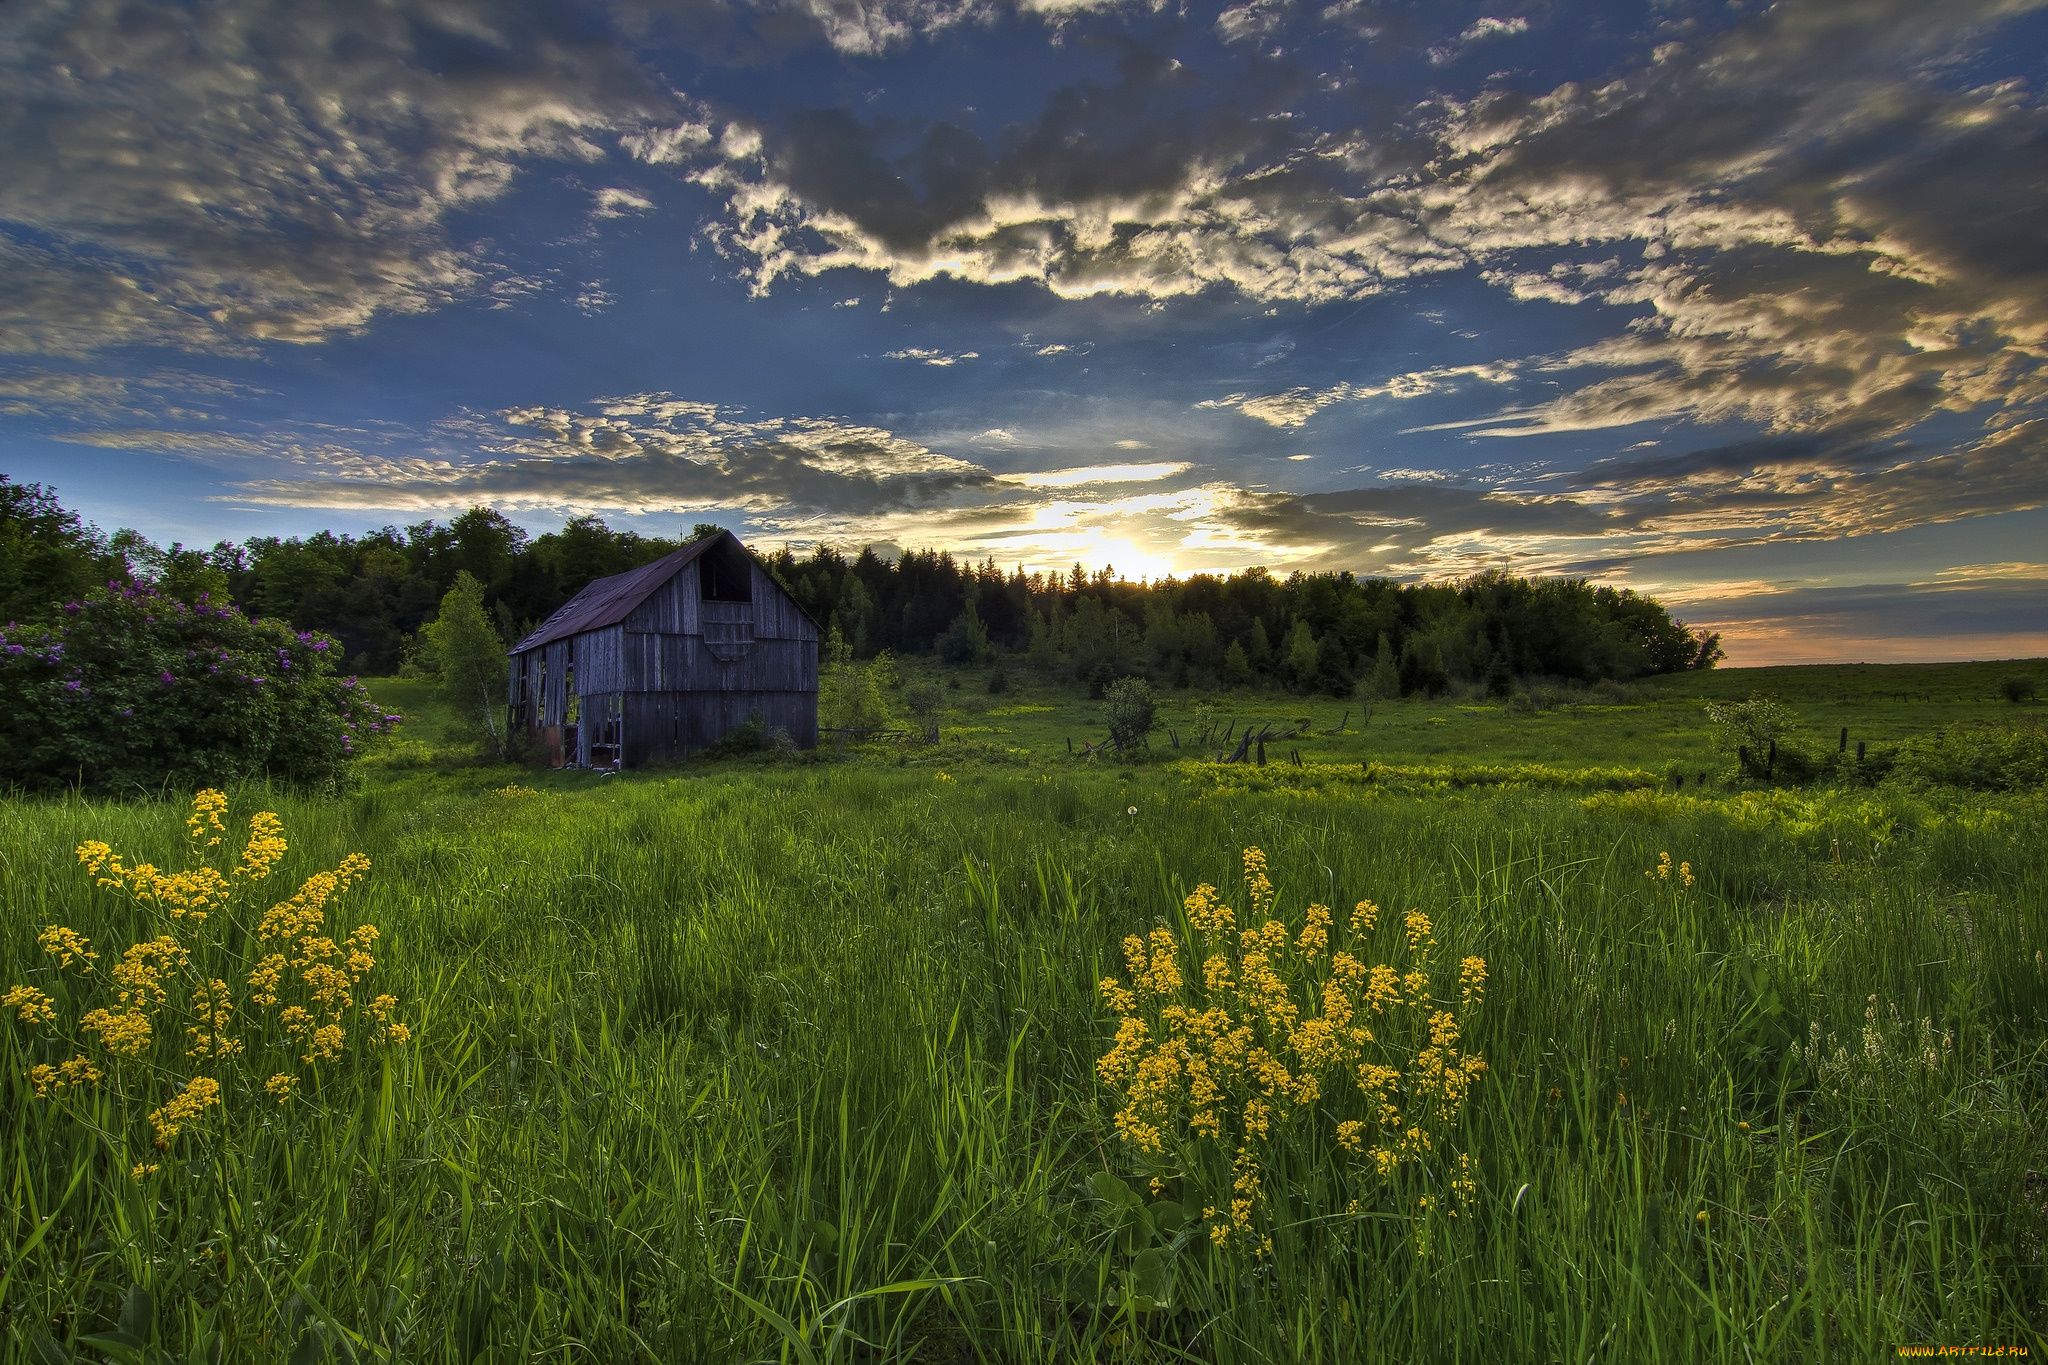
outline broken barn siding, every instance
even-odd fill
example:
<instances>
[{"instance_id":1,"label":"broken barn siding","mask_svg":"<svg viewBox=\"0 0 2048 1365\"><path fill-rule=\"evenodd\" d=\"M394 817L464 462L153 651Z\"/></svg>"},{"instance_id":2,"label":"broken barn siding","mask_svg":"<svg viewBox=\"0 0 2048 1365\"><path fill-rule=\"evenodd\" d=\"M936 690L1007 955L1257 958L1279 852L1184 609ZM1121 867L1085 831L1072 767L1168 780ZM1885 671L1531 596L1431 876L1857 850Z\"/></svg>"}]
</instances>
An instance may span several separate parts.
<instances>
[{"instance_id":1,"label":"broken barn siding","mask_svg":"<svg viewBox=\"0 0 2048 1365\"><path fill-rule=\"evenodd\" d=\"M584 766L628 766L679 759L723 738L758 712L768 730L784 729L800 747L816 745L819 630L799 606L729 533L719 533L640 569L593 583L513 649L510 694L512 720L540 738L556 762Z\"/></svg>"}]
</instances>

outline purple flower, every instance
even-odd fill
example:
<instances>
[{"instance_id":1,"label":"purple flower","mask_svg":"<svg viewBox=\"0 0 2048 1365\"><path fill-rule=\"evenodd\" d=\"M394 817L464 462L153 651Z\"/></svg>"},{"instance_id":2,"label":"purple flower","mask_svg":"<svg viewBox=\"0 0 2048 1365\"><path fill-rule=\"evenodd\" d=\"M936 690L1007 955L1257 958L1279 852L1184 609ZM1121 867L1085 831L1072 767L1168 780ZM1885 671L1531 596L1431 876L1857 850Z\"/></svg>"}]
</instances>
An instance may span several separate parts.
<instances>
[{"instance_id":1,"label":"purple flower","mask_svg":"<svg viewBox=\"0 0 2048 1365\"><path fill-rule=\"evenodd\" d=\"M67 690L74 692L78 692L82 690L82 685L78 680L75 679L66 681L65 686Z\"/></svg>"},{"instance_id":2,"label":"purple flower","mask_svg":"<svg viewBox=\"0 0 2048 1365\"><path fill-rule=\"evenodd\" d=\"M81 605L75 601L71 601L61 609L68 614L77 614L81 609Z\"/></svg>"},{"instance_id":3,"label":"purple flower","mask_svg":"<svg viewBox=\"0 0 2048 1365\"><path fill-rule=\"evenodd\" d=\"M11 655L19 655L26 652L25 647L17 644L11 644L7 646L7 653Z\"/></svg>"},{"instance_id":4,"label":"purple flower","mask_svg":"<svg viewBox=\"0 0 2048 1365\"><path fill-rule=\"evenodd\" d=\"M124 717L133 717L133 708L124 708L120 714Z\"/></svg>"},{"instance_id":5,"label":"purple flower","mask_svg":"<svg viewBox=\"0 0 2048 1365\"><path fill-rule=\"evenodd\" d=\"M173 674L169 670L165 670L160 673L160 683L165 686L170 686L175 684L176 680Z\"/></svg>"}]
</instances>

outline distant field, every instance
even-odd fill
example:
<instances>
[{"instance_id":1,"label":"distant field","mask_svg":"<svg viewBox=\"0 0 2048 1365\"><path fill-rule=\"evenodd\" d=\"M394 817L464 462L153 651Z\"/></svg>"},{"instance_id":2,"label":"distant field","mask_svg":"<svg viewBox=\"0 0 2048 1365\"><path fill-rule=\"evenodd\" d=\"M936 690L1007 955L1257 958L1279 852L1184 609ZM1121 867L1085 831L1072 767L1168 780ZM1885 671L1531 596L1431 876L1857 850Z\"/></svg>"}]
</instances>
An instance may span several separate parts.
<instances>
[{"instance_id":1,"label":"distant field","mask_svg":"<svg viewBox=\"0 0 2048 1365\"><path fill-rule=\"evenodd\" d=\"M292 849L262 895L197 936L239 998L234 1057L195 1060L167 1002L151 1048L80 1098L36 1098L28 1069L71 1054L14 1015L5 1027L9 1204L0 1321L12 1358L725 1361L1795 1361L1895 1359L1901 1345L2048 1345L2048 806L2041 792L1771 787L1735 779L1697 700L1771 691L1796 707L1810 747L1895 744L1953 721L2044 717L1996 698L1997 680L2032 664L1732 670L1514 706L1443 701L1385 704L1168 692L1147 755L1069 755L1103 734L1096 703L1022 674L990 696L986 671L949 672L939 745L883 743L794 760L744 759L613 777L485 765L416 682L372 683L409 720L354 796L326 801L235 791L230 824L279 811ZM92 987L37 946L51 923L91 936L102 966L161 925L92 885L71 850L89 838L163 867L185 866L184 805L10 800L0 825L0 985L33 984L70 1010ZM256 913L357 850L372 866L329 923L380 927L373 977L417 1036L310 1063L245 990ZM1119 1037L1103 978L1134 992L1128 1014L1162 1037L1167 1002L1234 1011L1292 1077L1232 1073L1218 1137L1203 1136L1185 1057L1143 1105L1098 1065ZM1266 854L1285 939L1204 938L1196 884L1213 883L1243 929L1262 920L1245 848ZM147 1117L195 1073L221 1080L222 1102L158 1153ZM1432 1089L1431 1017L1456 1017L1459 1056L1484 1058L1455 1107ZM1268 746L1266 769L1214 765L1222 728L1307 721L1308 733ZM1374 1034L1339 1061L1298 1024L1330 1014L1329 984ZM1344 990L1335 952L1394 968L1395 996ZM1355 1079L1366 1061L1389 1064L1401 1119L1389 1122ZM1160 995L1137 986L1122 941L1165 931L1139 964ZM307 1077L285 1105L261 1085L280 1066ZM1485 960L1479 999L1458 1004L1467 957ZM1218 952L1240 988L1199 986ZM1147 1121L1164 1124L1159 1151L1129 1139ZM1256 950L1286 994L1261 997ZM1308 906L1334 908L1320 944Z\"/></svg>"}]
</instances>

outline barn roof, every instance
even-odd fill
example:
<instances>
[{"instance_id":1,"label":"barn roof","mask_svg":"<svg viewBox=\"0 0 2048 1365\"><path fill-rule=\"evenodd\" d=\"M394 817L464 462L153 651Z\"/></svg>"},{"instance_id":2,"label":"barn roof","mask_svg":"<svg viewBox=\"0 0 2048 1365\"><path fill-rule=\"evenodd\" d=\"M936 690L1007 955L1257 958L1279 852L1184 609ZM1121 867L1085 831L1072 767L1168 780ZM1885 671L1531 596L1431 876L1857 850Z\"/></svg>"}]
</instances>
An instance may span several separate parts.
<instances>
[{"instance_id":1,"label":"barn roof","mask_svg":"<svg viewBox=\"0 0 2048 1365\"><path fill-rule=\"evenodd\" d=\"M566 637L619 623L679 571L722 538L737 539L723 529L715 535L707 535L655 561L624 573L594 580L508 651L516 655Z\"/></svg>"}]
</instances>

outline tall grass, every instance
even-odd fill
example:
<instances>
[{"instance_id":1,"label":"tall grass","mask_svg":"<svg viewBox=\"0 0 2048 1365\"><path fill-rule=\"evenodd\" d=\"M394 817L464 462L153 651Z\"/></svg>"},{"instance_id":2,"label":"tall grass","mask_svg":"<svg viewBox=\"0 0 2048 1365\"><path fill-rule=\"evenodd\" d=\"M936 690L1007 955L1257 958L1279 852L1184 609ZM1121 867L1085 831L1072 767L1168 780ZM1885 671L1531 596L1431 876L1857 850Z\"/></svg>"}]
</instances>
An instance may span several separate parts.
<instances>
[{"instance_id":1,"label":"tall grass","mask_svg":"<svg viewBox=\"0 0 2048 1365\"><path fill-rule=\"evenodd\" d=\"M379 975L405 1002L418 1039L332 1071L291 1108L234 1102L145 1187L84 1126L31 1095L29 1030L4 1025L6 1209L0 1323L11 1355L156 1349L176 1359L565 1360L1805 1360L1873 1358L1905 1343L2043 1342L2044 1062L2048 1062L2048 827L2035 806L1975 829L1950 821L1852 851L1691 807L1586 809L1575 794L1524 790L1454 795L1215 792L1171 775L932 774L831 768L511 798L413 784L335 803L235 792L234 817L276 808L295 841L279 886L360 850L374 863L352 912L384 930ZM1270 1260L1239 1259L1159 1207L1115 1136L1094 1066L1108 1039L1095 991L1125 934L1170 921L1197 880L1234 889L1240 849L1265 848L1284 908L1361 899L1428 912L1448 953L1483 953L1493 976L1467 1044L1490 1062L1463 1120L1480 1169L1477 1213L1420 1249L1401 1220L1378 1213L1280 1226ZM53 922L116 936L127 927L70 856L83 838L176 867L184 836L178 807L11 802L0 825L0 985L44 979L36 932ZM1342 1207L1329 1165L1303 1160L1285 1174L1300 1207ZM1643 875L1667 849L1701 876L1684 898Z\"/></svg>"}]
</instances>

